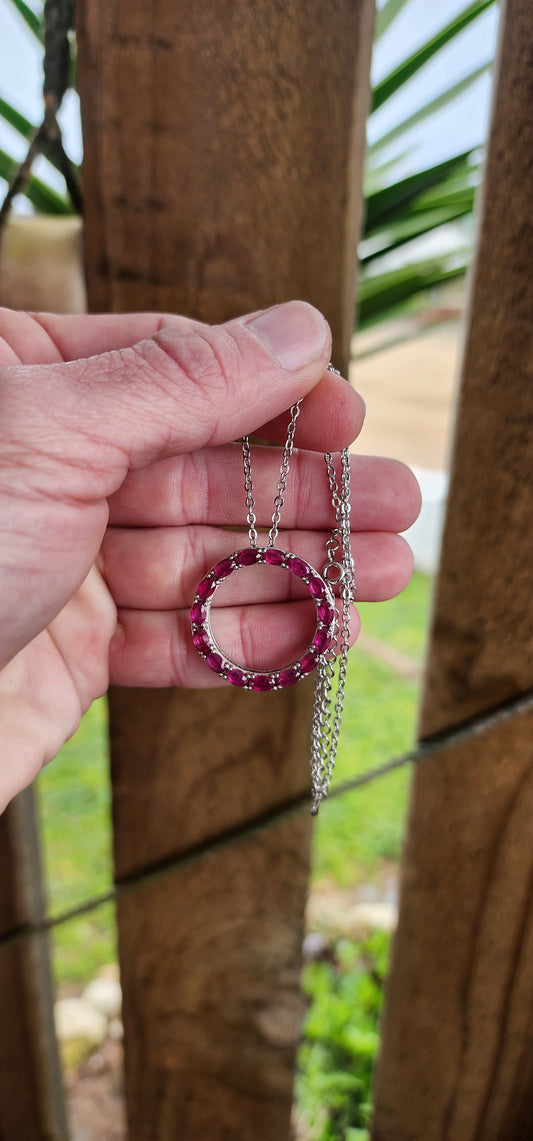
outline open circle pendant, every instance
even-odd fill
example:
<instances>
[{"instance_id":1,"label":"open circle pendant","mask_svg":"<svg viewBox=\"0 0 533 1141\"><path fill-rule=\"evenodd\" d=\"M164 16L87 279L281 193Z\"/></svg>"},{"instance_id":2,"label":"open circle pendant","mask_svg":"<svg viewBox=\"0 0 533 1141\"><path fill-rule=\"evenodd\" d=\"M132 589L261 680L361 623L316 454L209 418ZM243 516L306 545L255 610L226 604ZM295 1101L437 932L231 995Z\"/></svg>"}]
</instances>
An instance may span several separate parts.
<instances>
[{"instance_id":1,"label":"open circle pendant","mask_svg":"<svg viewBox=\"0 0 533 1141\"><path fill-rule=\"evenodd\" d=\"M330 585L310 564L295 554L272 547L257 548L248 547L226 557L216 564L199 583L190 613L193 644L210 668L235 686L258 691L268 691L289 687L314 670L322 657L331 647L335 637L337 618L334 595ZM316 626L311 642L299 659L282 668L271 670L255 670L244 667L231 660L220 647L213 634L210 619L210 610L217 588L234 573L259 563L285 569L303 582L315 604Z\"/></svg>"}]
</instances>

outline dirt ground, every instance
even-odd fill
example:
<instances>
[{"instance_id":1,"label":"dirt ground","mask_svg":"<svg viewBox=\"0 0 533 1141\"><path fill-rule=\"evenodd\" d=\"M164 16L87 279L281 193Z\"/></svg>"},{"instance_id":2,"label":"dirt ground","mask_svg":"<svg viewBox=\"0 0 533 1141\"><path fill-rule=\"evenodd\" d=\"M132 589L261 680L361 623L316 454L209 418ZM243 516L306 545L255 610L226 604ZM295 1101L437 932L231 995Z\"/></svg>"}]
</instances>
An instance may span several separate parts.
<instances>
[{"instance_id":1,"label":"dirt ground","mask_svg":"<svg viewBox=\"0 0 533 1141\"><path fill-rule=\"evenodd\" d=\"M126 1141L127 1135L123 1094L123 1042L107 1039L102 1046L75 1070L65 1075L65 1093L71 1141Z\"/></svg>"}]
</instances>

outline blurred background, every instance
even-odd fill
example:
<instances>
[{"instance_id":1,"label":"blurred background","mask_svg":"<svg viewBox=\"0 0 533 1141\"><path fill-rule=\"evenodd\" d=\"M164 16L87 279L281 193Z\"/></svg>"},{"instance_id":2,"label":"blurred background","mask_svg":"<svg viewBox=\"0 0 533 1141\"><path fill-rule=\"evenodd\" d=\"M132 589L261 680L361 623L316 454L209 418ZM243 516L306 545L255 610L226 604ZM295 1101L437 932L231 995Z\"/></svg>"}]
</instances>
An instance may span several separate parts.
<instances>
[{"instance_id":1,"label":"blurred background","mask_svg":"<svg viewBox=\"0 0 533 1141\"><path fill-rule=\"evenodd\" d=\"M351 380L367 401L367 422L354 451L395 456L414 467L423 491L423 512L409 534L417 572L402 597L383 604L361 604L362 635L349 663L348 692L336 781L348 781L409 750L415 738L419 685L445 501L461 323L476 223L476 191L481 179L499 11L493 0L461 1L387 0L379 4L372 72L373 94L365 174L366 216L360 251L359 318L352 345ZM302 1037L294 1116L295 1135L302 1141L364 1141L371 1103L371 1077L379 1039L379 1011L397 910L398 871L409 786L408 765L323 804L316 828L305 954L304 988L309 1004ZM54 964L57 992L56 1016L66 1074L73 1137L117 1141L125 1136L120 1093L121 1053L120 994L112 903L104 901L113 884L105 701L99 701L87 714L79 732L38 780L49 912L56 916L102 896L104 902L54 929ZM15 307L81 311L85 305L80 240L80 225L56 155L37 155L3 225L0 267L0 301ZM42 5L0 0L0 202L28 153L28 144L42 118ZM64 148L75 174L82 152L78 99L73 86L64 95L59 116Z\"/></svg>"}]
</instances>

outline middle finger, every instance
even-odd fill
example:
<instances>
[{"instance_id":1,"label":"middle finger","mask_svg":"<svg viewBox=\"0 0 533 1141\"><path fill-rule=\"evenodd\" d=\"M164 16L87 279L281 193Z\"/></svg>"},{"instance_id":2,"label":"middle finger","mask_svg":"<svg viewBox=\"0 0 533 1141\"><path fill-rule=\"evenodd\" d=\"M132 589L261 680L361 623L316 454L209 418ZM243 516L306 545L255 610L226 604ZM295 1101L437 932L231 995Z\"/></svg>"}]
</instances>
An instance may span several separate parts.
<instances>
[{"instance_id":1,"label":"middle finger","mask_svg":"<svg viewBox=\"0 0 533 1141\"><path fill-rule=\"evenodd\" d=\"M100 568L118 607L143 610L167 610L191 606L200 579L212 566L227 555L249 546L249 535L212 527L192 526L176 528L108 528L102 548ZM355 563L358 600L377 601L392 597L406 586L412 571L412 556L407 543L398 535L386 532L365 532L352 535L352 550ZM295 576L278 568L259 566L230 576L217 592L216 606L244 605L255 602L278 602L301 597L307 593ZM286 531L279 535L276 546L299 555L320 571L326 560L325 545L330 532L304 531Z\"/></svg>"}]
</instances>

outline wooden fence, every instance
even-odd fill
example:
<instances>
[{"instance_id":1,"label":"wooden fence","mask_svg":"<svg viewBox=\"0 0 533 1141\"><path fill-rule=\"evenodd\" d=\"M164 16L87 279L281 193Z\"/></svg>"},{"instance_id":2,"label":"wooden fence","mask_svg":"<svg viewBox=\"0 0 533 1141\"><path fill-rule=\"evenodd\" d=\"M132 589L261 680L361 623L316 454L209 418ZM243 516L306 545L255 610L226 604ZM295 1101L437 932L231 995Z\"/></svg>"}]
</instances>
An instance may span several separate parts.
<instances>
[{"instance_id":1,"label":"wooden fence","mask_svg":"<svg viewBox=\"0 0 533 1141\"><path fill-rule=\"evenodd\" d=\"M352 328L373 16L373 0L264 0L263 4L209 0L189 6L178 0L78 0L79 71L85 146L85 252L89 305L94 310L162 309L216 321L293 296L303 296L324 310L333 328L337 365L346 369ZM302 1009L298 990L311 820L305 803L310 689L304 685L269 697L232 692L116 691L110 695L115 872L119 886L172 861L173 877L149 876L136 889L119 893L117 912L124 1007L127 1109L130 1141L281 1141L289 1137L294 1058ZM518 714L418 764L408 835L400 916L376 1087L373 1141L523 1141L533 1135L531 1068L533 1017L531 773L530 714ZM450 498L423 702L421 739L460 726L533 690L533 609L530 604L533 447L533 222L533 11L527 0L508 0L504 9L494 112L465 347ZM32 792L20 796L0 820L0 866L4 887L0 916L0 1138L4 1141L63 1141L67 1133L51 1016L52 1000Z\"/></svg>"}]
</instances>

